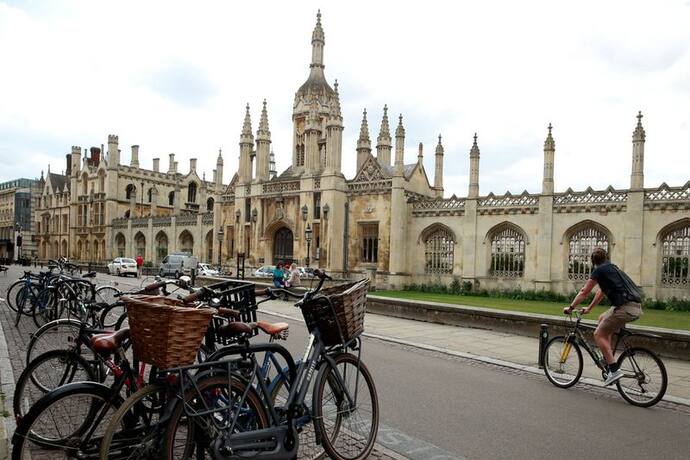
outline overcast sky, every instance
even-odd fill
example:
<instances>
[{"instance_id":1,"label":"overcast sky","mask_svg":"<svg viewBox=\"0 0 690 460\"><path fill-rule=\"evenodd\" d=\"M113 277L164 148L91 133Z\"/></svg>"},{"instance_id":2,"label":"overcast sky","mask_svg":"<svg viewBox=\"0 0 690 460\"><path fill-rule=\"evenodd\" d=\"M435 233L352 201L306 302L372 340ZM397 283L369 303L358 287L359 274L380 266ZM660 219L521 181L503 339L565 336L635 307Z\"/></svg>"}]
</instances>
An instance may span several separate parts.
<instances>
[{"instance_id":1,"label":"overcast sky","mask_svg":"<svg viewBox=\"0 0 690 460\"><path fill-rule=\"evenodd\" d=\"M269 121L279 172L291 162L291 114L294 93L307 77L312 33L317 8L322 8L327 79L339 81L344 120L343 168L347 177L354 176L356 142L363 108L367 107L373 145L378 132L383 104L389 105L393 121L402 112L406 130L406 162L415 162L418 142L425 144L425 167L433 183L433 151L439 132L445 144L445 194L466 195L472 134L477 131L481 150L480 194L541 190L543 143L548 123L553 123L556 146L555 180L557 190L629 186L633 129L640 109L646 131L645 186L680 185L690 180L690 0L629 1L425 1L173 2L24 1L0 0L0 180L39 176L41 170L64 171L64 156L73 144L85 147L107 143L107 134L119 134L122 162L129 163L131 144L140 144L140 165L151 169L152 158L161 157L161 169L167 170L168 154L175 152L182 172L188 171L190 157L199 158L199 169L210 179L219 147L223 149L226 183L236 170L244 106L250 103L254 131L257 127L262 99L268 100Z\"/></svg>"}]
</instances>

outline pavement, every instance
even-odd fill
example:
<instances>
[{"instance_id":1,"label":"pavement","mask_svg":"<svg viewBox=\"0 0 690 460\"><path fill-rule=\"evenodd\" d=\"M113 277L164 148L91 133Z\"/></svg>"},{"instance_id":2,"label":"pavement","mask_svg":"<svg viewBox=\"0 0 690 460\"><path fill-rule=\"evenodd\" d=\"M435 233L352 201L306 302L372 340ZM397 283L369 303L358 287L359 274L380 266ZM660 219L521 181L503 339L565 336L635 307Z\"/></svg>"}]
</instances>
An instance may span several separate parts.
<instances>
[{"instance_id":1,"label":"pavement","mask_svg":"<svg viewBox=\"0 0 690 460\"><path fill-rule=\"evenodd\" d=\"M447 459L456 458L549 458L566 455L572 458L598 457L611 446L612 435L620 443L608 458L684 458L690 448L688 437L690 422L690 362L664 359L670 380L666 401L649 410L635 408L625 403L614 389L601 388L599 370L587 363L584 381L570 390L558 389L549 384L537 366L538 339L484 330L420 322L367 313L365 324L365 360L375 378L381 405L381 424L375 458ZM10 320L5 307L0 313L0 379L6 399L5 406L10 411L13 381L23 367L22 350L34 325L25 319L16 330ZM260 315L269 320L287 319L291 327L287 346L296 356L302 352L307 333L300 312L288 302L275 300L261 304ZM584 429L580 436L575 436L565 419ZM11 272L6 282L0 274L0 293L4 293L2 286L17 278ZM139 280L119 280L122 284L139 285ZM13 429L10 417L5 419L8 433ZM113 281L114 277L98 275L104 281ZM4 339L10 347L2 346Z\"/></svg>"}]
</instances>

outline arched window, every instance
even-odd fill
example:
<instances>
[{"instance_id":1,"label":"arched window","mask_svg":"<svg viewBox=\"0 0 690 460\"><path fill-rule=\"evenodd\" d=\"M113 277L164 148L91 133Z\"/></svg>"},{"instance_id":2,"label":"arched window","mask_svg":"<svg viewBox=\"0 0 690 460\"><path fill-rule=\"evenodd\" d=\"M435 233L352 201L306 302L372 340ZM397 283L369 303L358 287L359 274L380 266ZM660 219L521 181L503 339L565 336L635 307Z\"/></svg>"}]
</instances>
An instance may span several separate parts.
<instances>
[{"instance_id":1,"label":"arched window","mask_svg":"<svg viewBox=\"0 0 690 460\"><path fill-rule=\"evenodd\" d=\"M196 183L193 182L189 184L188 189L188 198L187 202L190 203L195 203L196 201L197 187Z\"/></svg>"},{"instance_id":2,"label":"arched window","mask_svg":"<svg viewBox=\"0 0 690 460\"><path fill-rule=\"evenodd\" d=\"M581 228L573 232L568 241L568 279L573 280L585 280L589 278L593 268L591 262L591 254L595 248L601 248L609 252L609 237L605 231L592 225L588 225Z\"/></svg>"},{"instance_id":3,"label":"arched window","mask_svg":"<svg viewBox=\"0 0 690 460\"><path fill-rule=\"evenodd\" d=\"M500 277L515 278L524 276L525 254L525 239L523 233L512 226L506 226L493 233L491 240L491 261L489 273L495 277Z\"/></svg>"},{"instance_id":4,"label":"arched window","mask_svg":"<svg viewBox=\"0 0 690 460\"><path fill-rule=\"evenodd\" d=\"M425 273L432 274L449 274L453 272L454 250L454 242L452 237L446 229L438 229L429 234L425 241Z\"/></svg>"},{"instance_id":5,"label":"arched window","mask_svg":"<svg viewBox=\"0 0 690 460\"><path fill-rule=\"evenodd\" d=\"M168 237L163 231L159 231L155 238L156 256L156 263L160 263L168 254Z\"/></svg>"},{"instance_id":6,"label":"arched window","mask_svg":"<svg viewBox=\"0 0 690 460\"><path fill-rule=\"evenodd\" d=\"M82 195L87 195L88 193L88 176L85 172L82 177Z\"/></svg>"},{"instance_id":7,"label":"arched window","mask_svg":"<svg viewBox=\"0 0 690 460\"><path fill-rule=\"evenodd\" d=\"M125 255L126 241L124 236L121 232L116 235L115 241L116 245L116 251L117 257L124 257Z\"/></svg>"},{"instance_id":8,"label":"arched window","mask_svg":"<svg viewBox=\"0 0 690 460\"><path fill-rule=\"evenodd\" d=\"M207 212L213 212L214 204L214 200L211 196L207 201Z\"/></svg>"},{"instance_id":9,"label":"arched window","mask_svg":"<svg viewBox=\"0 0 690 460\"><path fill-rule=\"evenodd\" d=\"M662 256L661 277L661 284L668 286L686 287L690 285L690 273L689 269L690 259L690 223L667 232L661 239Z\"/></svg>"},{"instance_id":10,"label":"arched window","mask_svg":"<svg viewBox=\"0 0 690 460\"><path fill-rule=\"evenodd\" d=\"M147 193L148 197L148 202L150 203L152 202L153 188L149 188Z\"/></svg>"},{"instance_id":11,"label":"arched window","mask_svg":"<svg viewBox=\"0 0 690 460\"><path fill-rule=\"evenodd\" d=\"M173 206L174 204L175 192L173 191L171 191L168 196L168 201L170 206Z\"/></svg>"},{"instance_id":12,"label":"arched window","mask_svg":"<svg viewBox=\"0 0 690 460\"><path fill-rule=\"evenodd\" d=\"M105 192L105 175L103 171L101 170L99 173L99 192L101 192L101 193Z\"/></svg>"},{"instance_id":13,"label":"arched window","mask_svg":"<svg viewBox=\"0 0 690 460\"><path fill-rule=\"evenodd\" d=\"M136 186L132 184L129 184L126 188L126 199L129 200L133 198L136 198Z\"/></svg>"}]
</instances>

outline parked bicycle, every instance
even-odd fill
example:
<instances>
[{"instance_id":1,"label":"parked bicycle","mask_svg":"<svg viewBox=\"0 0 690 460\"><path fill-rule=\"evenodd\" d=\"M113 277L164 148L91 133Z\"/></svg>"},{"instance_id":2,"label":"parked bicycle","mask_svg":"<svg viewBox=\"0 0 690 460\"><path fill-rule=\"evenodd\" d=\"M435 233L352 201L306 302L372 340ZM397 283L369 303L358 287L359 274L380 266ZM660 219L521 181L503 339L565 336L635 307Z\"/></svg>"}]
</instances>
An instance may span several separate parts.
<instances>
[{"instance_id":1,"label":"parked bicycle","mask_svg":"<svg viewBox=\"0 0 690 460\"><path fill-rule=\"evenodd\" d=\"M631 404L642 407L650 407L662 400L667 388L668 378L664 364L658 356L648 349L630 345L629 339L636 336L659 338L653 334L638 332L632 332L623 327L618 333L613 354L621 345L622 349L617 361L624 375L616 384L617 389L623 398ZM583 310L575 310L568 317L571 323L568 335L552 337L545 345L543 358L545 375L551 383L561 388L568 388L578 383L583 371L583 356L581 348L585 349L595 364L601 371L604 379L607 371L606 363L600 352L585 339L583 329L595 329L595 327L581 322Z\"/></svg>"}]
</instances>

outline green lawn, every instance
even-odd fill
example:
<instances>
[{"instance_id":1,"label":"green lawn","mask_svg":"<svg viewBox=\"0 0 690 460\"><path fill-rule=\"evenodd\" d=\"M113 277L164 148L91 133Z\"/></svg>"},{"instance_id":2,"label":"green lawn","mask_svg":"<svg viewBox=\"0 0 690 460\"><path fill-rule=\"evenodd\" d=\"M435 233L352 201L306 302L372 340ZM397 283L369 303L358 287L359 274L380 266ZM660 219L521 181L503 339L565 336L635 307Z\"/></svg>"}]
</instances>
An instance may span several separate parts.
<instances>
[{"instance_id":1,"label":"green lawn","mask_svg":"<svg viewBox=\"0 0 690 460\"><path fill-rule=\"evenodd\" d=\"M387 297L447 303L496 309L530 313L554 315L562 315L562 309L568 305L553 302L520 300L462 295L425 293L412 291L376 291L373 295ZM690 330L690 313L684 312L673 312L645 309L641 319L633 323L638 325L685 330ZM609 307L597 307L588 315L589 319L596 320L600 314Z\"/></svg>"}]
</instances>

